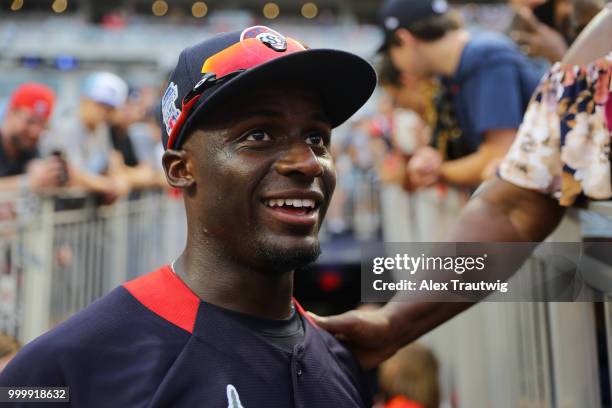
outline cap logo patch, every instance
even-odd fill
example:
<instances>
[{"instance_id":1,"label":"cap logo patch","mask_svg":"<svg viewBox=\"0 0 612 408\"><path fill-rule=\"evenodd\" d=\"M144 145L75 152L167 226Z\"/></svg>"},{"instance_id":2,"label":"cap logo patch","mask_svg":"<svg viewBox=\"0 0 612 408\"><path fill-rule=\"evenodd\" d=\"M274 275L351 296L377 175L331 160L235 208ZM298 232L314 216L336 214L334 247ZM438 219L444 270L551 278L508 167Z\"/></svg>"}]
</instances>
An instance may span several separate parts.
<instances>
[{"instance_id":1,"label":"cap logo patch","mask_svg":"<svg viewBox=\"0 0 612 408\"><path fill-rule=\"evenodd\" d=\"M276 51L281 52L286 51L287 47L287 43L285 38L271 33L261 33L256 38L269 47Z\"/></svg>"},{"instance_id":2,"label":"cap logo patch","mask_svg":"<svg viewBox=\"0 0 612 408\"><path fill-rule=\"evenodd\" d=\"M449 6L446 0L434 0L432 3L432 9L435 13L440 14L442 14L448 11Z\"/></svg>"},{"instance_id":3,"label":"cap logo patch","mask_svg":"<svg viewBox=\"0 0 612 408\"><path fill-rule=\"evenodd\" d=\"M279 52L283 52L287 50L287 42L285 37L279 33L267 27L263 26L255 26L246 29L242 32L241 37L241 41L245 39L252 38L256 38L264 44L274 50Z\"/></svg>"},{"instance_id":4,"label":"cap logo patch","mask_svg":"<svg viewBox=\"0 0 612 408\"><path fill-rule=\"evenodd\" d=\"M384 23L387 30L394 30L398 28L399 26L399 21L397 17L396 17L391 16L386 18Z\"/></svg>"},{"instance_id":5,"label":"cap logo patch","mask_svg":"<svg viewBox=\"0 0 612 408\"><path fill-rule=\"evenodd\" d=\"M176 106L176 102L178 99L178 89L177 85L173 82L171 82L163 95L161 104L162 110L162 117L164 125L165 125L167 134L170 135L179 117L181 112Z\"/></svg>"}]
</instances>

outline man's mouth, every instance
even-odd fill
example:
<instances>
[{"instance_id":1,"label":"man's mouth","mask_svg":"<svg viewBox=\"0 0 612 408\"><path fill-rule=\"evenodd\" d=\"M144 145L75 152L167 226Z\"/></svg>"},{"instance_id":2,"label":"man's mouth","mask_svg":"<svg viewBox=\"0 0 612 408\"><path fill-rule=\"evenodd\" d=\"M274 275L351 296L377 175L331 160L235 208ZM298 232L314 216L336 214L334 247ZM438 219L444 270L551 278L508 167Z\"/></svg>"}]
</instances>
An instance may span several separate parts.
<instances>
[{"instance_id":1,"label":"man's mouth","mask_svg":"<svg viewBox=\"0 0 612 408\"><path fill-rule=\"evenodd\" d=\"M269 212L278 220L284 223L290 224L307 225L315 225L318 221L319 215L320 199L308 198L289 197L285 198L273 198L264 200L263 202Z\"/></svg>"}]
</instances>

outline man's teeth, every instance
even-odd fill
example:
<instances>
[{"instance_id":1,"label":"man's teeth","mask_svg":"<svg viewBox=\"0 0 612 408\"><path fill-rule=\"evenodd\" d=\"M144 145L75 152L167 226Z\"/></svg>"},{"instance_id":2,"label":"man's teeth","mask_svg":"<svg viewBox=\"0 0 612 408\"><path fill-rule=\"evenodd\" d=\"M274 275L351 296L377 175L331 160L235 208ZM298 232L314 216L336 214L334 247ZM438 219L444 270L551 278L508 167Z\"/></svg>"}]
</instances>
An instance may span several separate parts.
<instances>
[{"instance_id":1,"label":"man's teeth","mask_svg":"<svg viewBox=\"0 0 612 408\"><path fill-rule=\"evenodd\" d=\"M315 209L315 201L310 199L273 199L265 201L265 204L270 207L292 206L298 208L304 207L311 208Z\"/></svg>"}]
</instances>

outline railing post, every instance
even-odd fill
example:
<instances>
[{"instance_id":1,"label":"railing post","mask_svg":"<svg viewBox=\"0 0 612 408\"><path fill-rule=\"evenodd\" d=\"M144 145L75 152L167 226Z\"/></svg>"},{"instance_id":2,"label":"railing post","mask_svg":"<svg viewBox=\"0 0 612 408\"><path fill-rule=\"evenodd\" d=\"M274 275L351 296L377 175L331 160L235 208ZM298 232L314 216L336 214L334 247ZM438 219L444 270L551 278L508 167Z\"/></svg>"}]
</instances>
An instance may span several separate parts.
<instances>
[{"instance_id":1,"label":"railing post","mask_svg":"<svg viewBox=\"0 0 612 408\"><path fill-rule=\"evenodd\" d=\"M609 372L609 386L612 391L612 298L608 295L605 299L604 305L607 345L608 366Z\"/></svg>"},{"instance_id":2,"label":"railing post","mask_svg":"<svg viewBox=\"0 0 612 408\"><path fill-rule=\"evenodd\" d=\"M38 222L34 221L25 229L26 238L24 242L24 277L22 285L23 301L23 312L22 329L20 333L20 340L25 344L50 328L50 309L53 257L54 213L54 200L50 198L45 198L41 200L40 214Z\"/></svg>"},{"instance_id":3,"label":"railing post","mask_svg":"<svg viewBox=\"0 0 612 408\"><path fill-rule=\"evenodd\" d=\"M576 302L572 303L548 303L551 329L551 343L553 359L553 372L555 387L556 400L558 408L600 408L601 404L597 355L597 344L595 336L595 320L593 304L585 302Z\"/></svg>"},{"instance_id":4,"label":"railing post","mask_svg":"<svg viewBox=\"0 0 612 408\"><path fill-rule=\"evenodd\" d=\"M124 283L127 279L127 262L128 232L128 224L129 220L130 204L127 199L123 199L112 206L109 213L105 213L104 217L108 217L106 221L110 223L110 229L112 235L111 244L113 249L109 252L113 258L109 264L111 270L103 272L108 273L108 287L104 288L106 293L115 287Z\"/></svg>"},{"instance_id":5,"label":"railing post","mask_svg":"<svg viewBox=\"0 0 612 408\"><path fill-rule=\"evenodd\" d=\"M595 335L595 316L593 304L585 302L574 302L570 303L548 303L550 331L550 341L555 400L557 408L597 408L601 407L597 353L597 343ZM577 210L571 208L559 226L547 241L551 242L580 242L582 237Z\"/></svg>"}]
</instances>

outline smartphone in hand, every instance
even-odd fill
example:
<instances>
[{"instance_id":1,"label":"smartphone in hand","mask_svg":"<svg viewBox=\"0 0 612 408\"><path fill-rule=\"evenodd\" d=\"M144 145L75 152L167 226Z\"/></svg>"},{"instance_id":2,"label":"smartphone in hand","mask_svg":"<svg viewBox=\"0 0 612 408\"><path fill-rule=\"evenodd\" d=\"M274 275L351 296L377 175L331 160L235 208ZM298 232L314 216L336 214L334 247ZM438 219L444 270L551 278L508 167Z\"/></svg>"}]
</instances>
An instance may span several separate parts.
<instances>
[{"instance_id":1,"label":"smartphone in hand","mask_svg":"<svg viewBox=\"0 0 612 408\"><path fill-rule=\"evenodd\" d=\"M60 150L54 150L51 154L52 156L57 158L60 162L62 166L62 170L60 174L58 184L60 187L65 186L68 182L69 180L67 164L64 152Z\"/></svg>"}]
</instances>

